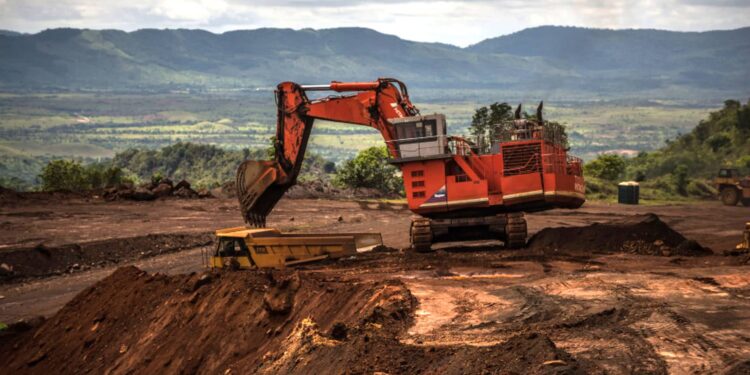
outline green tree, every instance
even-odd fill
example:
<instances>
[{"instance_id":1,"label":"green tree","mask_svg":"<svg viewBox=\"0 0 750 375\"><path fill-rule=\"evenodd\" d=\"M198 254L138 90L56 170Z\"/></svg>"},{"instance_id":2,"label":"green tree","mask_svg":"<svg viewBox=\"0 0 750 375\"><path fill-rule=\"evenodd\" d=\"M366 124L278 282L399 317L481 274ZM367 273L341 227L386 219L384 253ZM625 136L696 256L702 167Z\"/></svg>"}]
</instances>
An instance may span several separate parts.
<instances>
[{"instance_id":1,"label":"green tree","mask_svg":"<svg viewBox=\"0 0 750 375\"><path fill-rule=\"evenodd\" d=\"M732 139L727 134L722 132L723 133L718 133L711 136L706 140L706 142L712 150L713 152L717 152L722 149L732 144Z\"/></svg>"},{"instance_id":2,"label":"green tree","mask_svg":"<svg viewBox=\"0 0 750 375\"><path fill-rule=\"evenodd\" d=\"M506 103L500 103L496 102L487 107L482 107L475 110L469 129L470 133L474 136L480 137L484 140L485 146L488 146L492 139L496 139L502 130L502 125L513 119L512 107Z\"/></svg>"},{"instance_id":3,"label":"green tree","mask_svg":"<svg viewBox=\"0 0 750 375\"><path fill-rule=\"evenodd\" d=\"M489 109L486 107L482 107L475 110L469 129L470 133L474 136L485 136L489 122Z\"/></svg>"},{"instance_id":4,"label":"green tree","mask_svg":"<svg viewBox=\"0 0 750 375\"><path fill-rule=\"evenodd\" d=\"M52 160L43 169L40 178L42 182L42 190L47 191L64 190L75 191L79 191L87 189L88 185L86 176L86 172L79 162L67 160Z\"/></svg>"},{"instance_id":5,"label":"green tree","mask_svg":"<svg viewBox=\"0 0 750 375\"><path fill-rule=\"evenodd\" d=\"M84 178L86 182L87 188L97 188L112 187L127 181L132 182L131 180L126 177L122 169L118 167L99 163L84 166Z\"/></svg>"},{"instance_id":6,"label":"green tree","mask_svg":"<svg viewBox=\"0 0 750 375\"><path fill-rule=\"evenodd\" d=\"M379 147L371 147L358 153L356 157L346 162L342 167L337 170L334 180L336 184L354 189L365 188L372 188L388 194L399 193L403 190L403 180L398 174L397 168L387 162L389 155L385 146Z\"/></svg>"},{"instance_id":7,"label":"green tree","mask_svg":"<svg viewBox=\"0 0 750 375\"><path fill-rule=\"evenodd\" d=\"M688 168L684 165L680 165L676 167L673 173L673 178L675 187L677 192L681 195L686 196L687 194L687 188L689 183L688 174Z\"/></svg>"},{"instance_id":8,"label":"green tree","mask_svg":"<svg viewBox=\"0 0 750 375\"><path fill-rule=\"evenodd\" d=\"M125 175L121 168L99 163L91 164L85 167L76 161L66 160L52 160L43 169L40 177L42 184L42 190L47 191L64 190L75 191L79 191L114 186L129 180Z\"/></svg>"},{"instance_id":9,"label":"green tree","mask_svg":"<svg viewBox=\"0 0 750 375\"><path fill-rule=\"evenodd\" d=\"M497 138L498 134L501 130L504 123L513 119L512 111L512 107L505 102L501 103L497 103L490 104L490 109L488 129L488 134L487 134L489 141Z\"/></svg>"},{"instance_id":10,"label":"green tree","mask_svg":"<svg viewBox=\"0 0 750 375\"><path fill-rule=\"evenodd\" d=\"M626 165L625 159L619 155L611 154L603 154L586 164L584 168L586 174L589 175L611 181L617 180L624 172Z\"/></svg>"}]
</instances>

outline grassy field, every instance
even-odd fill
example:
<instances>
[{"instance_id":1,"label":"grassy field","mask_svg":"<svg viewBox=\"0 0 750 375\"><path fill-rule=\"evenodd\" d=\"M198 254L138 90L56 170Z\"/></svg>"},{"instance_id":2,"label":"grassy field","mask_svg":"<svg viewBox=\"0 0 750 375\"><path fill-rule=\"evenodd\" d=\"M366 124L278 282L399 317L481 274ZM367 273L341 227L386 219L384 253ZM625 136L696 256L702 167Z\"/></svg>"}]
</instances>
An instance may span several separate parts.
<instances>
[{"instance_id":1,"label":"grassy field","mask_svg":"<svg viewBox=\"0 0 750 375\"><path fill-rule=\"evenodd\" d=\"M179 141L207 143L233 149L266 147L275 128L275 107L271 91L237 93L189 94L184 93L152 94L50 93L21 94L0 93L0 155L15 160L26 158L52 158L56 157L95 159L111 157L116 152L131 148L158 148ZM545 117L567 124L573 153L588 159L601 152L616 151L627 153L656 149L678 134L688 132L714 107L666 103L631 103L583 102L545 103ZM320 121L315 125L308 150L337 162L353 157L358 150L383 144L380 136L373 128ZM435 99L428 103L416 103L423 114L446 113L450 134L466 135L475 108L490 103L466 102L443 103ZM24 170L27 175L29 168L11 168L7 166L0 171L6 177L21 177L13 170ZM528 103L525 108L533 112L536 103Z\"/></svg>"}]
</instances>

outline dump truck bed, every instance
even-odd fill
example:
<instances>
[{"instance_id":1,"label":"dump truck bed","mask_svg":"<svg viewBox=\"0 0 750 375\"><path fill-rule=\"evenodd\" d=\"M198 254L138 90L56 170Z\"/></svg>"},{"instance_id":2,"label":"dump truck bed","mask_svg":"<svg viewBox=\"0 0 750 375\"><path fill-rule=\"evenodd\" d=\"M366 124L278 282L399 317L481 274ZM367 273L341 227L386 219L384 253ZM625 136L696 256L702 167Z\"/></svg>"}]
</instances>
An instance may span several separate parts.
<instances>
[{"instance_id":1,"label":"dump truck bed","mask_svg":"<svg viewBox=\"0 0 750 375\"><path fill-rule=\"evenodd\" d=\"M215 231L218 241L212 256L207 254L204 258L209 267L214 268L234 267L239 268L279 268L326 259L334 259L354 255L359 251L364 251L378 245L382 245L382 237L380 233L305 234L294 234L284 233L272 228L257 228L235 227Z\"/></svg>"}]
</instances>

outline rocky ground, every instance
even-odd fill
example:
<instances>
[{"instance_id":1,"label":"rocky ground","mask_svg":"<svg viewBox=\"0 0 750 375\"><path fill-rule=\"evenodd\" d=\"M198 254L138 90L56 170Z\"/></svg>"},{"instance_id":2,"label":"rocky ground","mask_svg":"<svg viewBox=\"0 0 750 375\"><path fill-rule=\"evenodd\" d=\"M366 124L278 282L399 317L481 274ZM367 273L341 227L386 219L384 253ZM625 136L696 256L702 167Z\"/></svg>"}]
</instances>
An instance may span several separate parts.
<instances>
[{"instance_id":1,"label":"rocky ground","mask_svg":"<svg viewBox=\"0 0 750 375\"><path fill-rule=\"evenodd\" d=\"M710 202L694 205L638 207L588 203L579 210L556 210L528 215L531 238L527 249L503 250L499 243L483 242L437 245L434 253L418 254L406 251L410 213L400 204L308 199L283 200L270 218L269 225L291 232L335 232L380 231L388 248L329 263L312 264L294 270L205 273L200 254L210 248L206 231L242 224L234 200L222 199L137 202L68 197L4 201L0 208L0 261L13 272L0 287L0 321L10 323L23 318L28 323L13 325L0 336L0 368L11 373L155 373L250 373L559 373L744 373L750 366L750 270L747 256L723 256L739 240L743 225L750 215L745 207L726 207ZM52 270L34 273L33 263L61 265L39 269ZM94 255L106 252L104 263ZM78 267L63 267L73 261ZM48 319L30 319L41 314Z\"/></svg>"}]
</instances>

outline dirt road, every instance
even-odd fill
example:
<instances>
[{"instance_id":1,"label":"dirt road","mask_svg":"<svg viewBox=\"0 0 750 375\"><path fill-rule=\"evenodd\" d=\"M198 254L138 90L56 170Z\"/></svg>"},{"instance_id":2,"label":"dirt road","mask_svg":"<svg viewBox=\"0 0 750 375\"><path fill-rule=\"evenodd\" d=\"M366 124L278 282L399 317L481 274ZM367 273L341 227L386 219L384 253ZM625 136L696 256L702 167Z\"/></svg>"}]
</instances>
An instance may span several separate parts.
<instances>
[{"instance_id":1,"label":"dirt road","mask_svg":"<svg viewBox=\"0 0 750 375\"><path fill-rule=\"evenodd\" d=\"M393 252L365 254L333 264L309 265L299 271L327 278L373 281L400 279L417 301L412 324L397 337L400 343L412 347L442 347L460 345L483 347L499 345L520 332L539 332L579 360L611 373L717 373L750 358L750 267L733 258L719 255L702 257L668 257L625 254L531 254L523 250L507 251L482 242L469 246L437 246L442 250L429 254ZM40 242L58 244L134 236L146 233L199 232L212 228L241 225L233 200L176 200L144 204L71 201L50 206L33 201L2 207L0 241L6 249ZM623 206L591 203L576 211L557 210L527 215L531 234L549 226L581 226L639 213L653 212L673 228L718 253L738 243L743 223L750 219L750 211L743 207L726 207L712 202L688 206ZM269 220L269 225L288 231L346 232L351 231L381 231L388 246L402 248L408 245L407 231L410 213L401 206L326 200L283 200ZM40 314L51 315L79 291L110 274L116 267L108 266L62 276L0 286L0 322ZM134 264L147 271L177 274L201 270L200 247L119 264Z\"/></svg>"}]
</instances>

